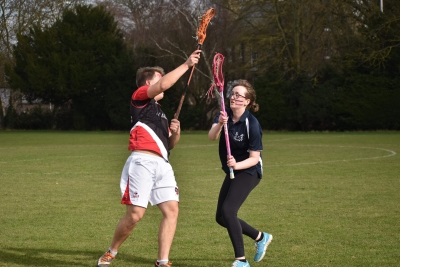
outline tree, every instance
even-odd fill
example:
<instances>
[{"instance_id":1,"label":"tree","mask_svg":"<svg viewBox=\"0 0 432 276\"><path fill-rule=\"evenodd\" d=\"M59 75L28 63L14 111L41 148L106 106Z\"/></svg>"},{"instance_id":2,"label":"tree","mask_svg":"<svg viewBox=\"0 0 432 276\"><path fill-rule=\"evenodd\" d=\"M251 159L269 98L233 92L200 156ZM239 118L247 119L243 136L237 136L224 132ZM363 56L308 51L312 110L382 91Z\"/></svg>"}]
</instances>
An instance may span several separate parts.
<instances>
[{"instance_id":1,"label":"tree","mask_svg":"<svg viewBox=\"0 0 432 276\"><path fill-rule=\"evenodd\" d=\"M135 67L159 65L169 71L177 67L180 62L184 61L197 46L195 38L201 15L209 8L213 6L209 1L173 0L152 0L148 1L136 0L106 0L108 1L97 1L113 13L124 33L127 42L134 52L135 60ZM207 36L203 45L201 58L194 71L192 79L187 90L186 96L181 113L182 127L186 129L202 128L209 116L206 111L207 106L205 94L212 81L211 71L213 55L217 50L221 49L216 41L215 28L219 23L215 17L208 27ZM185 88L190 73L186 73L164 96L164 109L168 117L172 117L177 108L182 93ZM211 102L210 109L217 104L216 100ZM224 41L223 34L221 34L220 41ZM223 12L217 9L217 13ZM216 17L222 17L218 13Z\"/></svg>"},{"instance_id":2,"label":"tree","mask_svg":"<svg viewBox=\"0 0 432 276\"><path fill-rule=\"evenodd\" d=\"M71 7L80 3L85 2L85 0L58 0L54 1L50 0L0 0L0 93L3 98L8 98L11 100L15 98L21 98L14 94L18 94L18 91L11 91L4 72L6 65L11 66L14 64L13 47L16 44L18 35L28 32L29 28L31 24L45 24L49 25L59 18L66 7ZM3 115L3 108L6 108L8 104L14 105L14 102L6 103L6 107L2 107L2 103L0 100L0 128L2 127Z\"/></svg>"},{"instance_id":3,"label":"tree","mask_svg":"<svg viewBox=\"0 0 432 276\"><path fill-rule=\"evenodd\" d=\"M35 24L30 29L29 34L18 35L18 42L14 49L14 55L17 65L7 71L10 78L10 83L13 88L21 90L28 100L41 99L45 102L49 102L55 105L57 111L64 113L65 108L70 108L74 127L80 129L102 129L124 127L129 127L128 99L134 80L134 72L130 53L124 43L122 34L119 30L113 16L99 6L80 5L72 9L65 10L61 19L57 20L51 27L44 27Z\"/></svg>"},{"instance_id":4,"label":"tree","mask_svg":"<svg viewBox=\"0 0 432 276\"><path fill-rule=\"evenodd\" d=\"M96 56L103 56L106 61L110 58L95 50L103 43L110 43L110 39L103 40L92 30L87 34L84 27L75 27L85 22L78 16L56 21L55 25L44 25L38 22L21 36L16 58L17 65L15 85L26 91L28 99L40 98L56 103L56 107L72 106L76 125L81 119L85 128L92 125L107 129L109 125L99 126L101 121L115 126L112 110L116 108L125 112L116 117L120 123L127 117L127 108L130 91L134 89L134 71L141 66L159 65L170 71L186 58L197 45L194 38L200 17L207 8L216 7L216 15L209 26L200 62L195 69L182 110L181 119L183 128L207 129L214 114L219 109L217 100L208 101L204 95L212 82L211 65L215 51L225 55L224 72L226 84L235 79L246 78L256 85L261 109L257 114L270 129L322 130L327 129L366 129L370 127L398 127L399 55L399 4L397 0L386 0L386 8L384 12L379 11L379 0L249 0L211 0L201 1L179 0L96 0L91 3L97 3L114 16L122 41L133 51L133 69L124 69L115 61L117 75L104 70ZM181 95L186 86L189 73L185 75L165 96L164 105L168 117L172 116L176 109ZM104 87L100 80L107 84L117 77L118 83ZM121 58L125 68L128 58ZM380 118L382 123L377 124L373 118ZM127 71L122 78L118 75ZM112 51L106 48L103 53Z\"/></svg>"},{"instance_id":5,"label":"tree","mask_svg":"<svg viewBox=\"0 0 432 276\"><path fill-rule=\"evenodd\" d=\"M219 0L219 4L231 14L229 18L237 22L236 37L237 41L230 41L232 49L229 54L238 76L243 76L254 81L260 96L264 96L266 101L262 103L258 116L263 119L264 127L275 129L294 129L309 130L338 129L399 128L399 112L399 2L392 0L386 11L382 14L379 9L379 1L337 0L305 1L263 0L240 1L236 0Z\"/></svg>"}]
</instances>

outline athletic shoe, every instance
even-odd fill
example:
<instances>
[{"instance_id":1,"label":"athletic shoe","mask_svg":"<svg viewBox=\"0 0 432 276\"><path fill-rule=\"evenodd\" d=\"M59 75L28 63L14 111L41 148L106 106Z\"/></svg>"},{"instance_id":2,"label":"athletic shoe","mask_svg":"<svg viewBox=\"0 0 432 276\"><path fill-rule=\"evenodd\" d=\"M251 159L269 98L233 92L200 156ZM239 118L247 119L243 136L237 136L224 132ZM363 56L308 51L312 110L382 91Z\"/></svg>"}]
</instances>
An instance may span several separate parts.
<instances>
[{"instance_id":1,"label":"athletic shoe","mask_svg":"<svg viewBox=\"0 0 432 276\"><path fill-rule=\"evenodd\" d=\"M236 260L232 263L232 267L250 267L250 265L248 261L246 259L246 262L240 261L241 260Z\"/></svg>"},{"instance_id":2,"label":"athletic shoe","mask_svg":"<svg viewBox=\"0 0 432 276\"><path fill-rule=\"evenodd\" d=\"M273 237L272 236L272 235L268 233L262 232L263 236L264 235L262 240L258 242L255 243L256 251L256 253L254 257L254 261L256 262L260 262L264 257L268 246L271 242Z\"/></svg>"},{"instance_id":3,"label":"athletic shoe","mask_svg":"<svg viewBox=\"0 0 432 276\"><path fill-rule=\"evenodd\" d=\"M167 263L163 264L159 264L159 263L157 260L155 263L155 267L170 267L172 266L172 262L170 261Z\"/></svg>"},{"instance_id":4,"label":"athletic shoe","mask_svg":"<svg viewBox=\"0 0 432 276\"><path fill-rule=\"evenodd\" d=\"M109 250L103 254L98 260L97 266L100 267L106 267L110 266L111 262L115 259L115 255L113 255Z\"/></svg>"}]
</instances>

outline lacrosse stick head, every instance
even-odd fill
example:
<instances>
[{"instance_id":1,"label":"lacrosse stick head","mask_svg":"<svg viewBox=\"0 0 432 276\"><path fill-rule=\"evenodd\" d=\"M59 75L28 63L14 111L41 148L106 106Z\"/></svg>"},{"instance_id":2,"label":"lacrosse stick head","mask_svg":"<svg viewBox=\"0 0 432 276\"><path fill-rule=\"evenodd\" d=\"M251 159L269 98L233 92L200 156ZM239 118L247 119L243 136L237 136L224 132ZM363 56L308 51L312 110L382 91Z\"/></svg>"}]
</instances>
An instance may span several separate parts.
<instances>
[{"instance_id":1,"label":"lacrosse stick head","mask_svg":"<svg viewBox=\"0 0 432 276\"><path fill-rule=\"evenodd\" d=\"M211 20L215 15L216 12L214 8L210 8L202 15L199 27L198 28L196 33L198 44L198 45L202 45L206 37L206 31L209 24Z\"/></svg>"},{"instance_id":2,"label":"lacrosse stick head","mask_svg":"<svg viewBox=\"0 0 432 276\"><path fill-rule=\"evenodd\" d=\"M216 53L213 59L212 70L213 68L213 78L214 84L216 87L219 93L223 92L224 84L223 65L224 59L225 57L220 53Z\"/></svg>"}]
</instances>

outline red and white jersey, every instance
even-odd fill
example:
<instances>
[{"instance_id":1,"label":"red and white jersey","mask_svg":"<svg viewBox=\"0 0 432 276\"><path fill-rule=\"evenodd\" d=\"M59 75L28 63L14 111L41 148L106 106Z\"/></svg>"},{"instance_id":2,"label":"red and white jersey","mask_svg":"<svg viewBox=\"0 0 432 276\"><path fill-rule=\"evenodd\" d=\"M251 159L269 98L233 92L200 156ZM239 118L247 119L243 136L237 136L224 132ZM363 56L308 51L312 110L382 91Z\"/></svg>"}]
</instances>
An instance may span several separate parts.
<instances>
[{"instance_id":1,"label":"red and white jersey","mask_svg":"<svg viewBox=\"0 0 432 276\"><path fill-rule=\"evenodd\" d=\"M164 144L163 140L156 133L151 127L142 122L138 121L133 127L130 132L129 145L128 149L132 151L135 150L148 150L154 152L158 154L166 160L168 161L169 153L168 148Z\"/></svg>"},{"instance_id":2,"label":"red and white jersey","mask_svg":"<svg viewBox=\"0 0 432 276\"><path fill-rule=\"evenodd\" d=\"M169 135L170 133L168 119L158 103L153 99L148 98L147 91L148 86L142 86L136 90L132 96L131 103L131 109L132 121L135 123L130 131L129 146L129 150L148 150L156 153L168 161L169 153Z\"/></svg>"}]
</instances>

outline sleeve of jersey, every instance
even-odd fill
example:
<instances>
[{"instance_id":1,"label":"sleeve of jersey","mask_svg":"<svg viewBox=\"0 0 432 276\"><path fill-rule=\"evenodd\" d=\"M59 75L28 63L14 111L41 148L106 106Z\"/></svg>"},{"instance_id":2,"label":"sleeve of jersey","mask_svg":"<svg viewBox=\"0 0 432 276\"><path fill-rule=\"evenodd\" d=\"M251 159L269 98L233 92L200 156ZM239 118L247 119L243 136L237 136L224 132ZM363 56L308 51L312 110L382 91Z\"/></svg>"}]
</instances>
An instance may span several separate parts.
<instances>
[{"instance_id":1,"label":"sleeve of jersey","mask_svg":"<svg viewBox=\"0 0 432 276\"><path fill-rule=\"evenodd\" d=\"M255 151L261 151L263 150L262 139L262 130L257 120L250 120L250 125L249 132L250 130L249 143L249 149Z\"/></svg>"},{"instance_id":2,"label":"sleeve of jersey","mask_svg":"<svg viewBox=\"0 0 432 276\"><path fill-rule=\"evenodd\" d=\"M152 129L145 124L141 122L137 122L131 130L130 135L129 141L129 145L128 149L131 151L136 150L146 150L154 152L158 154L166 160L168 160L168 152L160 139Z\"/></svg>"},{"instance_id":3,"label":"sleeve of jersey","mask_svg":"<svg viewBox=\"0 0 432 276\"><path fill-rule=\"evenodd\" d=\"M134 92L132 96L132 100L145 100L149 99L148 94L147 94L149 86L147 85L139 87L139 88Z\"/></svg>"}]
</instances>

